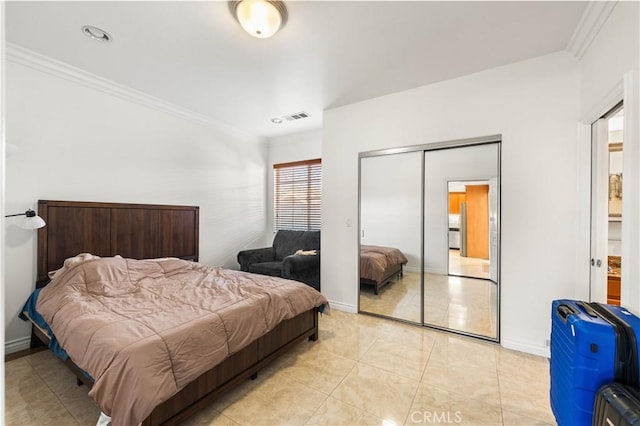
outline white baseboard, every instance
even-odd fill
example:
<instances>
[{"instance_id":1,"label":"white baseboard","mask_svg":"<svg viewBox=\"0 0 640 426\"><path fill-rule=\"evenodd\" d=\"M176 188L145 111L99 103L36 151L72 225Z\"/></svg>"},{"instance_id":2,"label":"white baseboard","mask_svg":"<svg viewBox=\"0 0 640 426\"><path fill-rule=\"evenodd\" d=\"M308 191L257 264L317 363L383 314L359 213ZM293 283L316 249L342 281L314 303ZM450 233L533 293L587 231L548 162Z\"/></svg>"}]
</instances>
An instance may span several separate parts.
<instances>
[{"instance_id":1,"label":"white baseboard","mask_svg":"<svg viewBox=\"0 0 640 426\"><path fill-rule=\"evenodd\" d=\"M29 335L25 337L21 338L10 341L5 342L5 354L9 354L28 349L30 348L30 342L31 338Z\"/></svg>"},{"instance_id":2,"label":"white baseboard","mask_svg":"<svg viewBox=\"0 0 640 426\"><path fill-rule=\"evenodd\" d=\"M335 309L341 311L349 313L357 313L357 307L353 305L343 303L335 301L329 300L329 304L331 308L331 309Z\"/></svg>"},{"instance_id":3,"label":"white baseboard","mask_svg":"<svg viewBox=\"0 0 640 426\"><path fill-rule=\"evenodd\" d=\"M425 268L425 272L427 273L439 275L448 275L448 272L440 269L438 268Z\"/></svg>"},{"instance_id":4,"label":"white baseboard","mask_svg":"<svg viewBox=\"0 0 640 426\"><path fill-rule=\"evenodd\" d=\"M549 347L534 345L528 343L506 339L502 339L501 344L504 348L518 351L540 356L547 358L551 357Z\"/></svg>"}]
</instances>

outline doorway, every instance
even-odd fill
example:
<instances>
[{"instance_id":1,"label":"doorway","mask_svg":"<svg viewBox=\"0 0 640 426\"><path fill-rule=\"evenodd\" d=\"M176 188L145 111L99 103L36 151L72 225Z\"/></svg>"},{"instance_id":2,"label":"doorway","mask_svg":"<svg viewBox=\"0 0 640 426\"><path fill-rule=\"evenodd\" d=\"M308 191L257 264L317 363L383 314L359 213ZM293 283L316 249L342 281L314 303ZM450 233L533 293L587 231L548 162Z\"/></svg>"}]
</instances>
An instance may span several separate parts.
<instances>
[{"instance_id":1,"label":"doorway","mask_svg":"<svg viewBox=\"0 0 640 426\"><path fill-rule=\"evenodd\" d=\"M623 189L623 139L624 130L622 101L592 124L592 186L591 197L592 201L591 212L591 257L590 296L591 300L615 305L621 304L622 227L623 213L622 209Z\"/></svg>"},{"instance_id":2,"label":"doorway","mask_svg":"<svg viewBox=\"0 0 640 426\"><path fill-rule=\"evenodd\" d=\"M490 279L490 223L489 192L490 184L489 180L480 180L476 181L448 181L448 275L475 278Z\"/></svg>"}]
</instances>

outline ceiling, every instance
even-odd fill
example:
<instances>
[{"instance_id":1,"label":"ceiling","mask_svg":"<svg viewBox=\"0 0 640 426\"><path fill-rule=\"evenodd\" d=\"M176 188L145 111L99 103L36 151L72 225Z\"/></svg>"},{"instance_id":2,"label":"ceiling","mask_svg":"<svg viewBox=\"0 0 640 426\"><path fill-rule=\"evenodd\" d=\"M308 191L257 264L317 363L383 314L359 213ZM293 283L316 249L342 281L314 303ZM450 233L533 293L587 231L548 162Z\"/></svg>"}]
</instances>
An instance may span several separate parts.
<instances>
[{"instance_id":1,"label":"ceiling","mask_svg":"<svg viewBox=\"0 0 640 426\"><path fill-rule=\"evenodd\" d=\"M222 1L168 2L124 1L10 2L6 3L6 35L7 41L173 103L262 138L269 138L321 128L323 110L468 74L565 49L587 6L586 2L567 1L512 2L288 1L289 19L284 28L271 39L256 39L245 33L231 15L227 3ZM85 25L98 26L114 37L112 43L98 43L84 36L79 28ZM309 118L275 125L270 118L301 112L310 114Z\"/></svg>"}]
</instances>

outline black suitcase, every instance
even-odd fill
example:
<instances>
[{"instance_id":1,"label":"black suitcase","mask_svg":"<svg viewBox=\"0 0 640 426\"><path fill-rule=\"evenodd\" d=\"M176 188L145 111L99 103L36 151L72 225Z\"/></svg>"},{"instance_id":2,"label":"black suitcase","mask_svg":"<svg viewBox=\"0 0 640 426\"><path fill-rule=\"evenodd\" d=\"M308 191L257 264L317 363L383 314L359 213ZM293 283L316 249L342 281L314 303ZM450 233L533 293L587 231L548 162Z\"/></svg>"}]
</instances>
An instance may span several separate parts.
<instances>
[{"instance_id":1,"label":"black suitcase","mask_svg":"<svg viewBox=\"0 0 640 426\"><path fill-rule=\"evenodd\" d=\"M619 383L611 383L601 387L598 391L595 398L593 414L592 426L623 426L640 425L640 391Z\"/></svg>"}]
</instances>

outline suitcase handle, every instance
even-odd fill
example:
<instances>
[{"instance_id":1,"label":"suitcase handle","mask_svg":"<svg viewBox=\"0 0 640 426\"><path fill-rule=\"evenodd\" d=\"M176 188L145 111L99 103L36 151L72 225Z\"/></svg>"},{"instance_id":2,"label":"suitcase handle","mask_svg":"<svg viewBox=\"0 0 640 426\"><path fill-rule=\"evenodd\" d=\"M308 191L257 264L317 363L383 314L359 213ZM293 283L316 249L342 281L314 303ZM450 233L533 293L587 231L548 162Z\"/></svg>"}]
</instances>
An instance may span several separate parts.
<instances>
[{"instance_id":1,"label":"suitcase handle","mask_svg":"<svg viewBox=\"0 0 640 426\"><path fill-rule=\"evenodd\" d=\"M561 304L557 306L556 311L558 315L565 324L567 321L568 316L578 313L576 309L569 305L563 304Z\"/></svg>"},{"instance_id":2,"label":"suitcase handle","mask_svg":"<svg viewBox=\"0 0 640 426\"><path fill-rule=\"evenodd\" d=\"M585 312L587 315L593 318L598 318L599 316L595 309L587 303L580 302L576 302L576 305L580 306Z\"/></svg>"}]
</instances>

